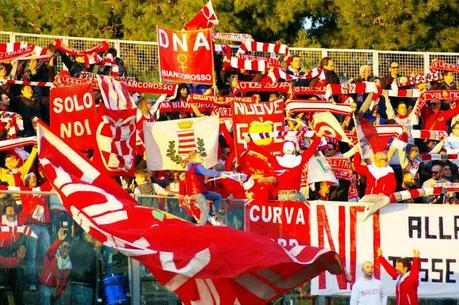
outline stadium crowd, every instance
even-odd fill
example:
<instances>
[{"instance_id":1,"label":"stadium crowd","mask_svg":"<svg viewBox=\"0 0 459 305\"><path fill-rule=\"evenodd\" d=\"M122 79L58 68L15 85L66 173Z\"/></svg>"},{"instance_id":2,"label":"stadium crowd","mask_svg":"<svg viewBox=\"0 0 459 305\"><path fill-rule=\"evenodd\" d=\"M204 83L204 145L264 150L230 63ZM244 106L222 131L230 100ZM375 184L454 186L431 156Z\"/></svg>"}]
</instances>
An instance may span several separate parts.
<instances>
[{"instance_id":1,"label":"stadium crowd","mask_svg":"<svg viewBox=\"0 0 459 305\"><path fill-rule=\"evenodd\" d=\"M417 97L389 96L389 90L455 90L454 72L441 70L441 77L432 82L406 83L407 77L399 74L400 64L394 61L387 68L387 73L381 76L371 75L371 66L361 65L359 74L348 80L340 79L335 71L334 58L324 57L317 66L324 72L321 77L301 78L309 72L304 69L301 56L292 56L286 64L288 75L299 77L288 81L294 87L322 88L330 84L357 84L367 82L374 83L385 91L374 101L368 93L350 94L350 96L334 95L329 98L335 104L350 103L353 114L363 118L373 126L400 125L406 137L399 136L389 140L389 144L374 151L374 159L363 163L364 153L358 147L325 135L320 130L309 141L301 136L284 142L281 156L271 158L250 145L252 139L247 136L247 151L239 161L235 159L234 145L231 141L232 131L221 124L217 164L212 168L203 167L200 155L194 152L188 156L186 171L151 171L146 168L145 148L139 147L134 177L119 177L119 183L132 195L156 195L177 198L166 201L156 200L153 205L174 212L188 211L191 220L203 225L207 222L218 225L218 214L222 198L230 205L233 200L257 199L262 200L295 200L356 201L373 202L378 209L389 203L387 198L395 192L459 183L458 159L424 160L421 155L430 154L459 154L459 108L454 100L432 100L424 105L419 116L415 114ZM102 278L111 274L112 251L94 240L75 225L56 196L33 194L15 195L0 193L1 226L26 225L32 232L0 233L13 238L2 238L0 246L0 265L8 271L0 274L0 285L13 287L15 304L22 305L22 289L40 290L41 304L58 304L60 296L69 282L72 292L72 304L90 304L95 297L97 276ZM87 65L83 57L70 55L51 45L47 48L49 57L0 64L0 79L53 83L59 58L72 77L78 78L83 71L129 78L129 71L113 47L100 55L107 60L103 65ZM50 88L45 86L32 86L4 83L0 88L0 141L36 135L35 127L38 118L49 125ZM268 83L273 81L262 73L231 67L224 52L217 52L215 56L217 81L215 86L179 84L175 97L169 100L188 103L190 94L232 96L240 82L253 82ZM39 187L44 191L51 191L37 161L36 147L2 152L0 180L4 187ZM309 160L315 158L348 158L352 165L352 179L316 179L311 185L303 176ZM180 119L214 114L192 106L189 111L153 113L155 100L133 92L132 96L137 104L137 125L141 130L144 122ZM314 130L311 112L286 113L285 131ZM407 203L432 204L457 204L459 196L453 191L423 197L403 199ZM278 100L289 101L289 93L254 91L242 95L255 96L258 103ZM333 115L344 131L354 132L357 124L352 115ZM441 139L409 137L411 130L437 130L447 134ZM224 178L230 170L244 173L244 184L231 179L213 179L207 183L206 177ZM324 97L309 93L301 98L319 103ZM271 169L273 161L284 170L278 171ZM1 294L0 304L5 304L6 296ZM206 200L212 200L214 205L208 206ZM96 92L96 99L101 103L101 97ZM355 193L350 197L352 187Z\"/></svg>"}]
</instances>

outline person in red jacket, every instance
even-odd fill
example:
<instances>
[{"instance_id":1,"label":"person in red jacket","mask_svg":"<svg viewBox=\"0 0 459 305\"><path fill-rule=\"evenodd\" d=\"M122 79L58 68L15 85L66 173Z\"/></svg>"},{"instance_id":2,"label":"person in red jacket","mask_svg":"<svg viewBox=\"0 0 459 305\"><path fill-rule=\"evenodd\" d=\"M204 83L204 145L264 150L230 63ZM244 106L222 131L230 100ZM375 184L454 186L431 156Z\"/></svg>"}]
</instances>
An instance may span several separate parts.
<instances>
[{"instance_id":1,"label":"person in red jacket","mask_svg":"<svg viewBox=\"0 0 459 305\"><path fill-rule=\"evenodd\" d=\"M388 165L388 158L386 153L382 152L376 152L373 157L373 163L367 166L361 164L361 156L358 152L354 157L353 165L357 173L366 177L366 183L365 196L359 201L362 202L374 203L370 206L368 206L363 215L361 220L366 220L371 215L381 208L389 204L389 195L395 192L397 185L395 174L391 166Z\"/></svg>"},{"instance_id":2,"label":"person in red jacket","mask_svg":"<svg viewBox=\"0 0 459 305\"><path fill-rule=\"evenodd\" d=\"M202 165L203 160L199 152L195 151L189 154L187 161L187 169L185 175L185 180L186 194L192 197L196 202L201 212L198 222L199 225L204 225L208 221L214 225L220 224L212 217L220 207L222 196L218 193L209 191L205 182L205 177L220 177L225 174L214 170L207 168ZM212 211L206 201L209 200L213 202Z\"/></svg>"},{"instance_id":3,"label":"person in red jacket","mask_svg":"<svg viewBox=\"0 0 459 305\"><path fill-rule=\"evenodd\" d=\"M300 192L301 184L301 178L304 166L314 154L317 150L321 140L321 135L316 135L308 149L297 155L296 153L295 144L291 141L286 141L283 146L283 156L276 156L276 160L280 168L282 169L277 177L277 199L283 201L289 200L294 201L306 201L305 196Z\"/></svg>"},{"instance_id":4,"label":"person in red jacket","mask_svg":"<svg viewBox=\"0 0 459 305\"><path fill-rule=\"evenodd\" d=\"M40 286L40 305L56 305L60 304L59 299L67 285L72 266L69 255L70 243L65 240L66 236L66 228L60 228L58 232L58 237L49 248L44 258L39 280Z\"/></svg>"},{"instance_id":5,"label":"person in red jacket","mask_svg":"<svg viewBox=\"0 0 459 305\"><path fill-rule=\"evenodd\" d=\"M377 255L380 262L386 271L392 278L397 280L396 287L396 305L418 305L418 300L417 291L419 284L420 258L420 253L418 249L413 249L413 260L411 264L409 258L401 258L397 259L395 269L382 255L382 251L379 247L377 251Z\"/></svg>"}]
</instances>

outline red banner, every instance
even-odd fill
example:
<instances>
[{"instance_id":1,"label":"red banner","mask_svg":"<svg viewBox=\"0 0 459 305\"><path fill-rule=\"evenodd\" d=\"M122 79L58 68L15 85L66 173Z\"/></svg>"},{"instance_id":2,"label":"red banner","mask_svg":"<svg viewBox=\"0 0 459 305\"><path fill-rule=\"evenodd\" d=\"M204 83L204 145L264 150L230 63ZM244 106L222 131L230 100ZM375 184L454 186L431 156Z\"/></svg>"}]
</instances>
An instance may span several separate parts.
<instances>
[{"instance_id":1,"label":"red banner","mask_svg":"<svg viewBox=\"0 0 459 305\"><path fill-rule=\"evenodd\" d=\"M126 84L129 92L148 93L153 94L165 94L169 96L175 95L177 85L173 84L154 83L137 81L134 79L122 77L116 77L115 79L120 81ZM99 90L99 89L95 73L83 72L82 71L81 78L76 78L69 75L67 71L61 70L56 76L54 82L55 86L59 87L78 84L87 83L91 83L93 90Z\"/></svg>"},{"instance_id":2,"label":"red banner","mask_svg":"<svg viewBox=\"0 0 459 305\"><path fill-rule=\"evenodd\" d=\"M91 149L95 147L95 126L96 110L92 87L90 83L83 84L51 89L50 98L50 126L52 131L57 134L66 142L76 150L80 150Z\"/></svg>"},{"instance_id":3,"label":"red banner","mask_svg":"<svg viewBox=\"0 0 459 305\"><path fill-rule=\"evenodd\" d=\"M285 103L281 100L276 100L278 101L259 103L240 103L236 102L232 104L234 138L237 157L240 156L244 150L245 136L249 133L253 134L260 133L267 133L284 130L284 113ZM255 140L253 144L267 153L275 155L282 151L283 138L277 137Z\"/></svg>"},{"instance_id":4,"label":"red banner","mask_svg":"<svg viewBox=\"0 0 459 305\"><path fill-rule=\"evenodd\" d=\"M184 31L176 31L157 26L160 64L160 79L163 81L169 81L181 83L192 83L214 85L213 68L213 44L211 36L211 30L207 29Z\"/></svg>"},{"instance_id":5,"label":"red banner","mask_svg":"<svg viewBox=\"0 0 459 305\"><path fill-rule=\"evenodd\" d=\"M302 245L310 245L310 222L309 217L310 211L307 203L301 203L290 201L278 201L260 202L252 201L245 207L245 225L246 231L252 233L269 237L275 240L281 245L287 247Z\"/></svg>"}]
</instances>

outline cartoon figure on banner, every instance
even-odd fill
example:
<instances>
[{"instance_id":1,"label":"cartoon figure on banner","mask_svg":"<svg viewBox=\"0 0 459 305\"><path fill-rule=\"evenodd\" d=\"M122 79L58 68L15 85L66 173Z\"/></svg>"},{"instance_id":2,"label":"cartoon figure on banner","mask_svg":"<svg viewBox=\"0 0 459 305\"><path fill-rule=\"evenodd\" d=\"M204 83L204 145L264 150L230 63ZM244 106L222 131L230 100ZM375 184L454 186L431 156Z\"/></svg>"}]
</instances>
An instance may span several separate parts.
<instances>
[{"instance_id":1,"label":"cartoon figure on banner","mask_svg":"<svg viewBox=\"0 0 459 305\"><path fill-rule=\"evenodd\" d=\"M199 137L195 137L192 121L182 121L177 123L179 130L177 131L178 145L178 153L176 150L176 141L169 141L169 145L167 151L167 155L171 160L177 164L182 164L188 156L190 152L197 151L203 159L208 156L205 150L205 143L203 139Z\"/></svg>"}]
</instances>

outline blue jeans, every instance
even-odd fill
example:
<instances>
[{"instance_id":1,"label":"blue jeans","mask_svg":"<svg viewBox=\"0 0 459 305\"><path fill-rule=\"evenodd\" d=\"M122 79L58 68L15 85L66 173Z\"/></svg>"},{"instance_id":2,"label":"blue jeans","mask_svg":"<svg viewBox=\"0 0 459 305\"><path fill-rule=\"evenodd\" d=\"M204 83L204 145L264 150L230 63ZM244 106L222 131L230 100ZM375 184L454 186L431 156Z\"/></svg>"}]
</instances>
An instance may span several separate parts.
<instances>
[{"instance_id":1,"label":"blue jeans","mask_svg":"<svg viewBox=\"0 0 459 305\"><path fill-rule=\"evenodd\" d=\"M209 215L209 207L207 203L207 199L213 201L213 209L214 211L218 210L221 204L221 200L222 198L220 194L215 192L209 191L206 192L192 195L192 197L196 202L201 212L201 214L200 218L198 222L199 225L204 225L206 222Z\"/></svg>"},{"instance_id":2,"label":"blue jeans","mask_svg":"<svg viewBox=\"0 0 459 305\"><path fill-rule=\"evenodd\" d=\"M37 284L37 254L40 259L43 259L47 251L51 244L50 237L48 229L48 225L27 224L37 236L37 238L28 237L26 240L26 245L27 249L25 265L27 279L29 284ZM41 265L41 262L38 264Z\"/></svg>"},{"instance_id":3,"label":"blue jeans","mask_svg":"<svg viewBox=\"0 0 459 305\"><path fill-rule=\"evenodd\" d=\"M40 285L40 304L43 305L61 305L60 299L53 301L51 299L52 294L56 292L57 289L55 287L51 287L44 285Z\"/></svg>"},{"instance_id":4,"label":"blue jeans","mask_svg":"<svg viewBox=\"0 0 459 305\"><path fill-rule=\"evenodd\" d=\"M90 286L73 283L70 283L71 289L71 305L91 305L93 304L94 296L94 291Z\"/></svg>"}]
</instances>

